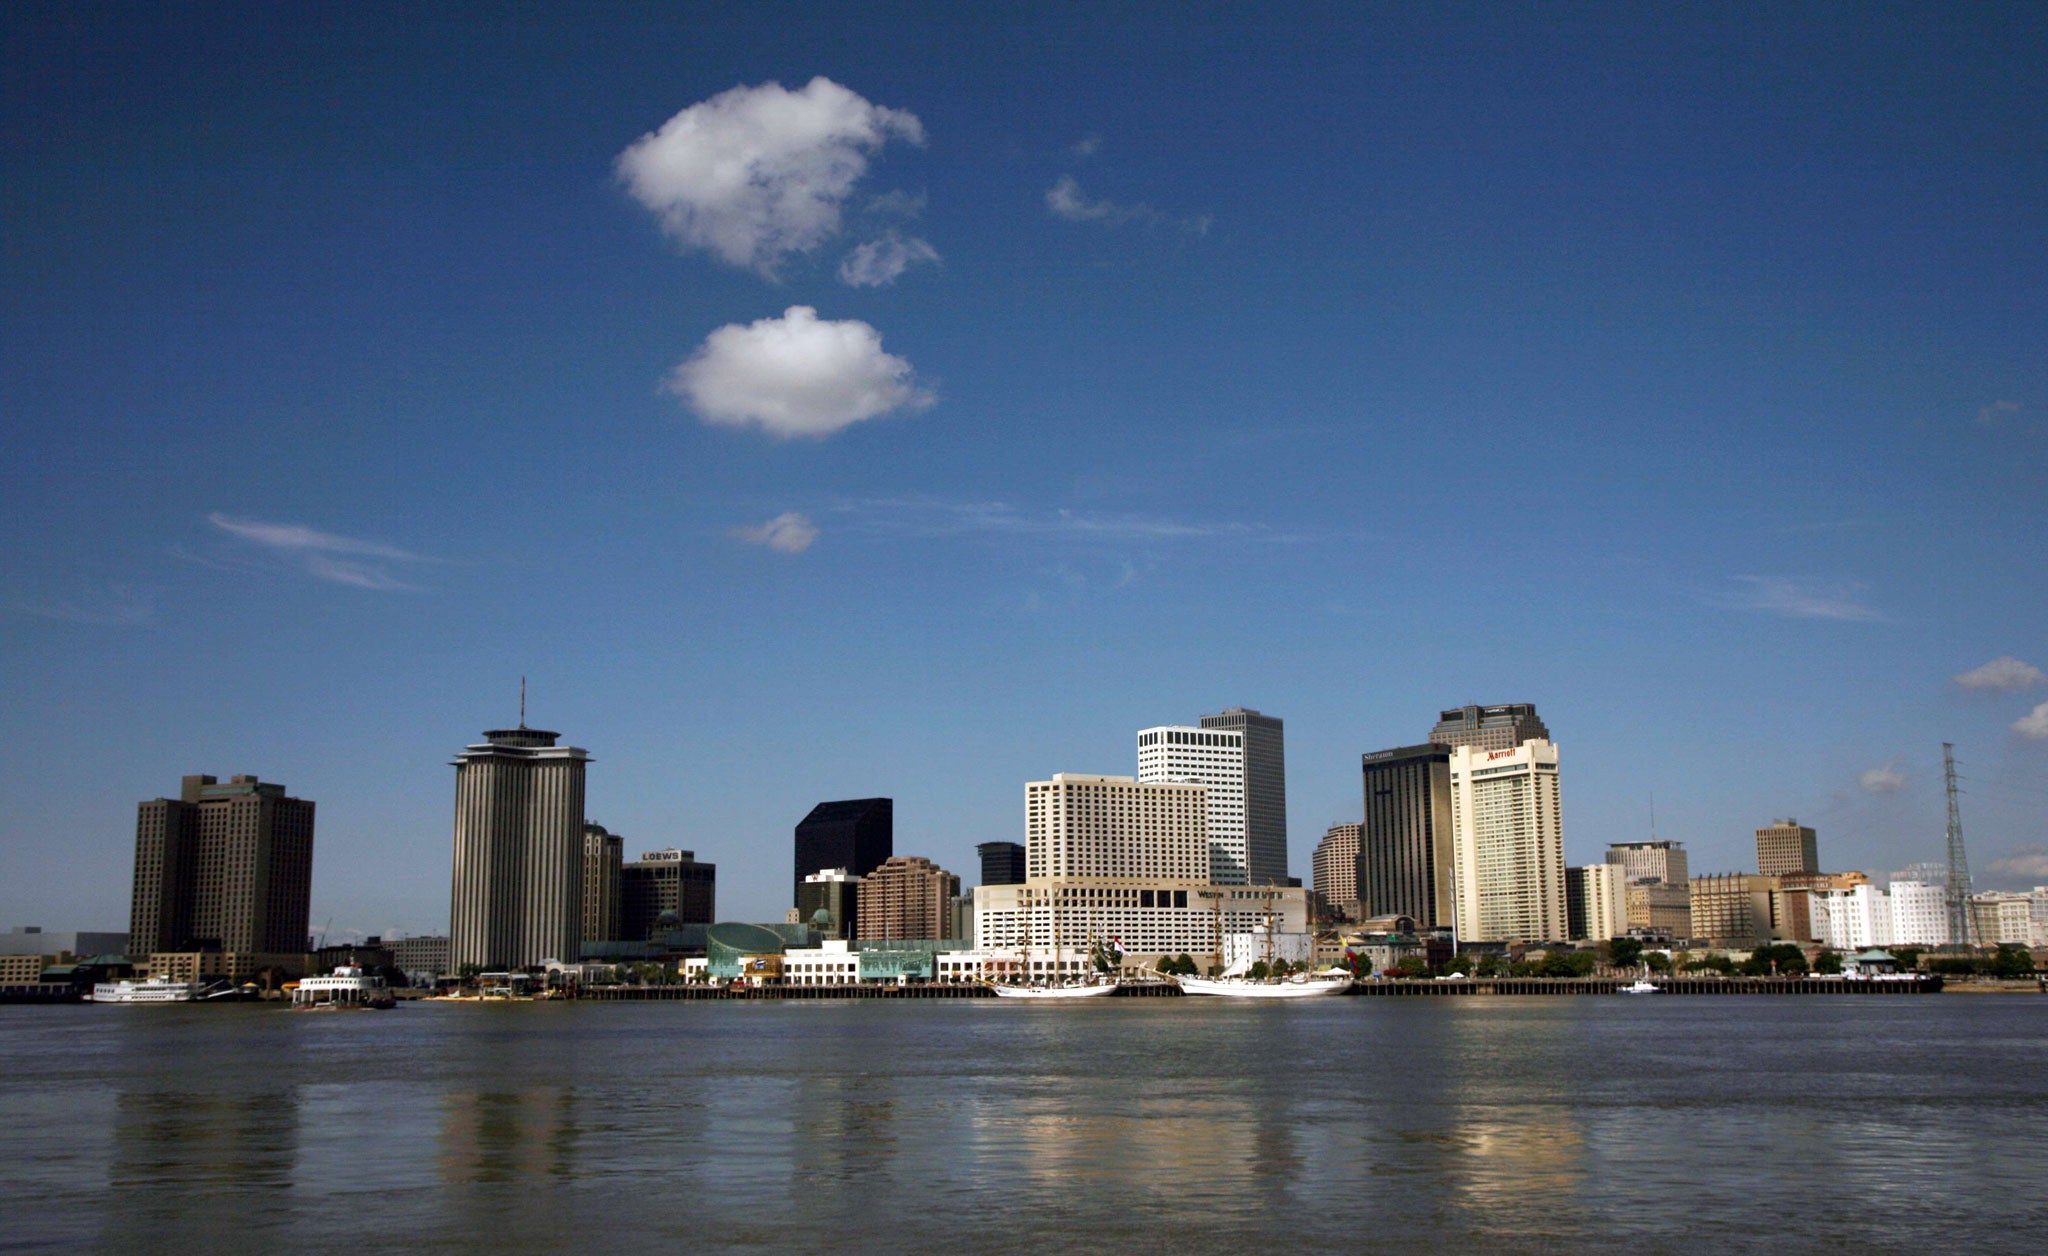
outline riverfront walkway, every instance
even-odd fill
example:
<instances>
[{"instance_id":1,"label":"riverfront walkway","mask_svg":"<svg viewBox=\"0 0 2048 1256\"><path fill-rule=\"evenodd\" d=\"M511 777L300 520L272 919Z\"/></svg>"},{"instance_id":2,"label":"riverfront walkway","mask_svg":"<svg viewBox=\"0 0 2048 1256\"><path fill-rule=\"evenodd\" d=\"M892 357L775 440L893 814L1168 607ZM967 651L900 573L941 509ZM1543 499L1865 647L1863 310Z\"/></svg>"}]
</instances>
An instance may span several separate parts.
<instances>
[{"instance_id":1,"label":"riverfront walkway","mask_svg":"<svg viewBox=\"0 0 2048 1256\"><path fill-rule=\"evenodd\" d=\"M768 986L732 989L702 985L587 987L574 997L602 1001L683 1000L993 998L994 991L979 984L922 983L904 986L886 985ZM1716 978L1673 976L1653 980L1662 993L1685 995L1815 995L1936 993L1944 987L1941 977L1929 976L1911 981L1882 981L1805 977L1758 978L1738 977ZM1486 978L1444 981L1403 979L1368 980L1355 982L1349 994L1374 997L1611 995L1634 978ZM1177 987L1161 982L1122 985L1112 997L1185 997Z\"/></svg>"}]
</instances>

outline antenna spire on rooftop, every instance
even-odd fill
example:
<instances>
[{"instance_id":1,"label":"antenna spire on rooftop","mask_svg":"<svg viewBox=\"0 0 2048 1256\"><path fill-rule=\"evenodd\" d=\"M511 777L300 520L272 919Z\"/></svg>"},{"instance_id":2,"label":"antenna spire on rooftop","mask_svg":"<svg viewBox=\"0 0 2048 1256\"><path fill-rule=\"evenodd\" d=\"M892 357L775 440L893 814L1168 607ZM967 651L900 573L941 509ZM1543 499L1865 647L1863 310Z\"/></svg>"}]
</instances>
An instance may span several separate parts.
<instances>
[{"instance_id":1,"label":"antenna spire on rooftop","mask_svg":"<svg viewBox=\"0 0 2048 1256\"><path fill-rule=\"evenodd\" d=\"M522 674L520 685L520 699L519 728L526 729L526 679Z\"/></svg>"}]
</instances>

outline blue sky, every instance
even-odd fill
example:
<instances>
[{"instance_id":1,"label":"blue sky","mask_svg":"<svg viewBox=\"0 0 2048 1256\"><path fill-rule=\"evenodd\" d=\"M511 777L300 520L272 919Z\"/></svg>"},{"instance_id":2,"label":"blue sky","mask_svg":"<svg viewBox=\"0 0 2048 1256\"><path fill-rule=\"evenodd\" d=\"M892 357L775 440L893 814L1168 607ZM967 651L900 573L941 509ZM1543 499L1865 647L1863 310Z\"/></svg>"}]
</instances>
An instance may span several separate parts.
<instances>
[{"instance_id":1,"label":"blue sky","mask_svg":"<svg viewBox=\"0 0 2048 1256\"><path fill-rule=\"evenodd\" d=\"M592 751L588 811L637 850L680 844L719 864L721 915L779 918L792 825L820 798L893 795L899 848L974 877L973 844L1022 837L1022 783L1060 770L1133 772L1135 730L1244 704L1287 720L1293 870L1329 823L1358 818L1358 754L1420 740L1444 705L1534 701L1563 749L1567 858L1581 863L1657 824L1704 872L1753 866L1752 829L1787 813L1819 827L1825 864L1881 872L1943 855L1940 742L1957 742L1979 884L2048 883L2047 286L2048 20L2037 6L981 6L21 6L1 10L0 163L1 658L0 925L117 928L126 920L135 806L194 772L254 772L319 802L314 922L373 933L446 927L453 752L514 718L523 674L531 720Z\"/></svg>"}]
</instances>

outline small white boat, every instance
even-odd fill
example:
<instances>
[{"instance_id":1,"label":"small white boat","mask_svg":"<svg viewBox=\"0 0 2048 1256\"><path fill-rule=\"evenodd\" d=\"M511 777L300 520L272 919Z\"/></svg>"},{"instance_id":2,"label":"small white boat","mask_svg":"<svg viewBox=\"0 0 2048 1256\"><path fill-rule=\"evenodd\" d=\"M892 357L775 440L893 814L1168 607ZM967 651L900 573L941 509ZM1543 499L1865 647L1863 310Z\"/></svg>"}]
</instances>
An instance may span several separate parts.
<instances>
[{"instance_id":1,"label":"small white boat","mask_svg":"<svg viewBox=\"0 0 2048 1256\"><path fill-rule=\"evenodd\" d=\"M1101 997L1113 994L1118 986L1115 980L1098 984L1073 984L1034 986L991 984L998 998L1033 999L1067 999Z\"/></svg>"},{"instance_id":2,"label":"small white boat","mask_svg":"<svg viewBox=\"0 0 2048 1256\"><path fill-rule=\"evenodd\" d=\"M89 1000L97 1003L158 1004L192 1002L201 988L201 984L160 975L142 979L123 979L95 984Z\"/></svg>"},{"instance_id":3,"label":"small white boat","mask_svg":"<svg viewBox=\"0 0 2048 1256\"><path fill-rule=\"evenodd\" d=\"M1275 979L1256 980L1248 978L1205 978L1175 975L1170 977L1187 995L1207 995L1238 998L1286 999L1324 997L1347 993L1353 984L1349 975L1336 979L1318 976L1299 975Z\"/></svg>"},{"instance_id":4,"label":"small white boat","mask_svg":"<svg viewBox=\"0 0 2048 1256\"><path fill-rule=\"evenodd\" d=\"M1648 980L1648 970L1646 965L1637 980L1631 984L1618 989L1616 993L1634 995L1663 993L1661 989Z\"/></svg>"}]
</instances>

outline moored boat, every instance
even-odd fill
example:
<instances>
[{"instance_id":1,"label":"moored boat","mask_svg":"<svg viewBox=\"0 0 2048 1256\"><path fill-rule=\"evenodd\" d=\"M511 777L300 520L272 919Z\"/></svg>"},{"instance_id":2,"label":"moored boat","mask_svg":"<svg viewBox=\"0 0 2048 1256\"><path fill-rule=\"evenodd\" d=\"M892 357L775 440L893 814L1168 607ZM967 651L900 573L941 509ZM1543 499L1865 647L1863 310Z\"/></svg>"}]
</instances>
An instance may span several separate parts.
<instances>
[{"instance_id":1,"label":"moored boat","mask_svg":"<svg viewBox=\"0 0 2048 1256\"><path fill-rule=\"evenodd\" d=\"M1325 997L1347 993L1352 985L1351 977L1333 978L1301 974L1289 977L1262 979L1235 977L1204 978L1170 974L1168 979L1179 985L1185 994L1241 998L1286 999Z\"/></svg>"},{"instance_id":2,"label":"moored boat","mask_svg":"<svg viewBox=\"0 0 2048 1256\"><path fill-rule=\"evenodd\" d=\"M1100 997L1114 994L1118 984L1113 980L1096 984L1086 984L1080 983L1036 986L990 983L995 994L1000 998L1033 999L1066 999Z\"/></svg>"},{"instance_id":3,"label":"moored boat","mask_svg":"<svg viewBox=\"0 0 2048 1256\"><path fill-rule=\"evenodd\" d=\"M160 975L141 979L121 979L95 984L89 998L96 1003L146 1004L184 1003L193 1001L201 988L200 983Z\"/></svg>"}]
</instances>

